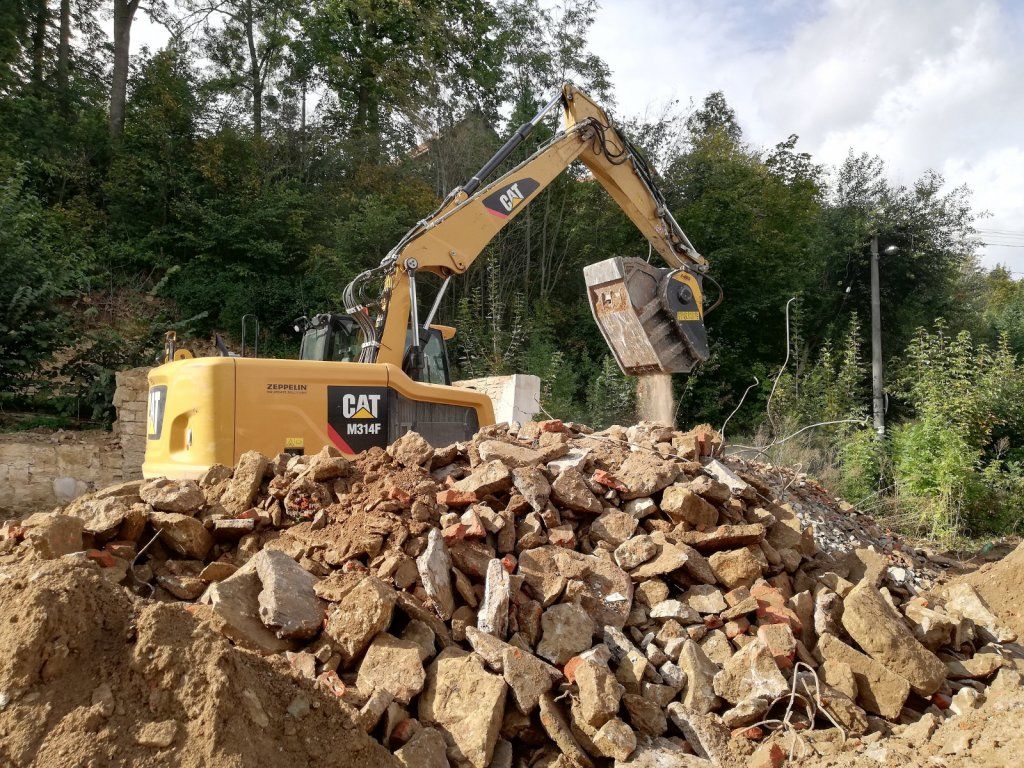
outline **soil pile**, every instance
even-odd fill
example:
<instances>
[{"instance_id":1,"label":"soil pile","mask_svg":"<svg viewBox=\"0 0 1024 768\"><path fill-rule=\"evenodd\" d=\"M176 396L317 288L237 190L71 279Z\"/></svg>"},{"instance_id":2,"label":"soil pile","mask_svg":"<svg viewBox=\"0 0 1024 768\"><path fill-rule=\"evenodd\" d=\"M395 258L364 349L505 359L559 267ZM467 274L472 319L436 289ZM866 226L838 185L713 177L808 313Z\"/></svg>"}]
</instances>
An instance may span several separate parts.
<instances>
[{"instance_id":1,"label":"soil pile","mask_svg":"<svg viewBox=\"0 0 1024 768\"><path fill-rule=\"evenodd\" d=\"M649 423L597 432L558 421L488 427L468 443L437 448L410 432L389 448L350 459L329 448L314 456L244 454L235 468L214 466L198 482L160 480L121 484L2 529L0 573L7 595L0 623L9 652L0 665L0 724L5 761L12 765L291 765L520 766L779 766L791 752L804 760L880 762L879 743L924 744L1021 685L1022 658L1009 602L988 604L999 583L944 582L943 570L801 476L775 468L718 458L722 441L710 427L684 432Z\"/></svg>"}]
</instances>

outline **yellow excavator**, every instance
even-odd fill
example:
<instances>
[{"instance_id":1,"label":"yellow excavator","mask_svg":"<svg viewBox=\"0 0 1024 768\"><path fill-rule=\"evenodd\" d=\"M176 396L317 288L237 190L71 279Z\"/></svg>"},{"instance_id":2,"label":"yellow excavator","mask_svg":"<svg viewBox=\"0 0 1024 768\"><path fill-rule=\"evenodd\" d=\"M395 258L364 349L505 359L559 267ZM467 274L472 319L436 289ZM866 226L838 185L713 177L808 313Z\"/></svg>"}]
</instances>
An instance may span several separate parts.
<instances>
[{"instance_id":1,"label":"yellow excavator","mask_svg":"<svg viewBox=\"0 0 1024 768\"><path fill-rule=\"evenodd\" d=\"M149 372L148 437L143 475L194 479L216 462L232 466L243 452L256 449L267 455L313 453L330 444L349 454L387 444L413 429L438 448L465 439L495 420L491 401L481 392L452 386L445 344L456 330L432 323L452 277L465 273L487 244L576 159L582 162L647 239L669 268L653 266L648 259L618 257L587 266L583 271L594 318L622 370L629 375L688 372L708 358L704 300L703 281L708 267L670 213L645 159L586 94L568 83L466 183L449 193L435 212L416 224L375 268L358 275L344 290L345 314L330 313L299 319L296 329L303 332L299 360L233 356L224 348L218 357L194 357L169 334L162 364ZM563 128L526 160L488 184L487 179L531 133L544 117L560 106L563 113ZM421 324L417 302L417 280L427 272L443 280L432 306Z\"/></svg>"}]
</instances>

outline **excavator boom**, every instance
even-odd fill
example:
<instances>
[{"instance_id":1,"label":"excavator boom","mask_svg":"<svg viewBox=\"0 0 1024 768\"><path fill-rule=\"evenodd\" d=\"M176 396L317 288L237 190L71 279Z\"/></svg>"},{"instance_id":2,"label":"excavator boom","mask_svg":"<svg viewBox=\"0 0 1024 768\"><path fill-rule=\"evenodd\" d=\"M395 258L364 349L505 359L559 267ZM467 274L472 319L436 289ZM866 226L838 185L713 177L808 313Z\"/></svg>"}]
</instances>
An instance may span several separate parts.
<instances>
[{"instance_id":1,"label":"excavator boom","mask_svg":"<svg viewBox=\"0 0 1024 768\"><path fill-rule=\"evenodd\" d=\"M588 296L595 318L618 363L626 373L687 372L708 357L701 280L708 266L671 214L653 179L653 170L597 104L569 83L559 94L517 132L465 185L451 192L436 212L417 224L384 259L378 269L362 274L346 291L348 310L361 324L368 339L362 360L415 368L419 326L415 298L417 272L427 271L445 278L464 273L492 239L576 159L581 161L641 232L671 269L642 268L631 259L612 260L587 268ZM563 110L563 129L521 163L489 183L485 180L501 165L549 112L560 104ZM385 281L375 325L365 317L363 302L356 300L359 282L384 272ZM410 322L413 330L412 349L406 341Z\"/></svg>"}]
</instances>

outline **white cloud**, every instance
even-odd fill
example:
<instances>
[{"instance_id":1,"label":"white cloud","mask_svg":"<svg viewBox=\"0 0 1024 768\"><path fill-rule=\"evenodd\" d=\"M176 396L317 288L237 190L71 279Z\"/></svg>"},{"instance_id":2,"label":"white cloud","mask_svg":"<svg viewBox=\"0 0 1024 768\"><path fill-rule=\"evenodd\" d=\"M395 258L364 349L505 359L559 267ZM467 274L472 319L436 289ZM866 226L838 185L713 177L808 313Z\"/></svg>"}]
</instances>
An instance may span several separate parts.
<instances>
[{"instance_id":1,"label":"white cloud","mask_svg":"<svg viewBox=\"0 0 1024 768\"><path fill-rule=\"evenodd\" d=\"M606 0L597 17L591 48L610 63L620 112L633 115L672 98L701 100L708 92L723 89L750 141L767 147L797 132L803 146L824 162L839 163L850 149L878 154L887 161L893 180L909 183L929 167L943 173L950 186L970 185L978 208L992 213L979 224L984 229L1024 232L1024 100L1019 72L1024 71L1024 49L1018 43L1024 32L1022 9L994 0L837 0L811 5L801 2L710 4L694 0ZM1024 248L988 247L983 257L987 264L1002 262L1024 273Z\"/></svg>"}]
</instances>

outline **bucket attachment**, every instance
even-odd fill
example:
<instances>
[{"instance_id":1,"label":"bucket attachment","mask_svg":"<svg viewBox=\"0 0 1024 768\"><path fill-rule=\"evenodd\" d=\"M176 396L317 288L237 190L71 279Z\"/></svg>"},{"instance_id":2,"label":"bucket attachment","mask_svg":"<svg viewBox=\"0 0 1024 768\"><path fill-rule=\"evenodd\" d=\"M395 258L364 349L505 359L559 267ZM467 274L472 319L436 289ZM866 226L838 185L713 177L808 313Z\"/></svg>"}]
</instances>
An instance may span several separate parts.
<instances>
[{"instance_id":1,"label":"bucket attachment","mask_svg":"<svg viewBox=\"0 0 1024 768\"><path fill-rule=\"evenodd\" d=\"M642 259L616 257L584 267L588 298L596 322L622 371L628 375L659 373L688 373L708 358L709 352L703 317L703 297L700 277L686 269L658 268Z\"/></svg>"}]
</instances>

